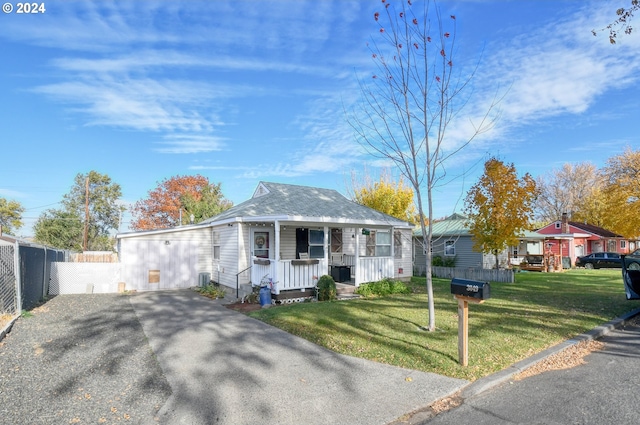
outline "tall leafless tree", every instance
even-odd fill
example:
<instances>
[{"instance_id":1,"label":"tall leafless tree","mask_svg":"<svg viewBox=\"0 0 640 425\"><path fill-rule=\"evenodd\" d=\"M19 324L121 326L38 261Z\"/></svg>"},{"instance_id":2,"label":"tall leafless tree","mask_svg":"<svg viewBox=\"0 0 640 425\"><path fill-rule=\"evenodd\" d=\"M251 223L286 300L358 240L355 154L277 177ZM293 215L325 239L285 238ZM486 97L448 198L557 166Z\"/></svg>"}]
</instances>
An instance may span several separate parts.
<instances>
[{"instance_id":1,"label":"tall leafless tree","mask_svg":"<svg viewBox=\"0 0 640 425\"><path fill-rule=\"evenodd\" d=\"M474 118L468 120L470 131L463 140L444 137L468 102L470 96L461 96L468 89L477 69L477 64L465 77L454 61L456 50L456 16L449 16L445 22L438 7L430 1L419 2L403 1L393 4L387 0L382 0L380 12L375 12L373 18L380 27L369 45L376 70L370 81L360 81L361 101L349 113L349 121L360 143L373 154L393 163L414 189L426 256L426 267L429 319L428 330L435 331L435 317L431 271L432 255L431 251L433 212L433 191L446 175L445 164L478 135L488 129L493 123L490 113L496 105L497 98L490 99L487 108Z\"/></svg>"}]
</instances>

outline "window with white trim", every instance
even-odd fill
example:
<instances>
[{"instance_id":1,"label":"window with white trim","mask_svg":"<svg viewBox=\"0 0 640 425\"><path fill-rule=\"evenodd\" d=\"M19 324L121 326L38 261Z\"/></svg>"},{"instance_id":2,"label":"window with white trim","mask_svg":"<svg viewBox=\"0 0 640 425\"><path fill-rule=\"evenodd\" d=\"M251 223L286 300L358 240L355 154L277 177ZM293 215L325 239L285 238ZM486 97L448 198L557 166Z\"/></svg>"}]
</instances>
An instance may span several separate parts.
<instances>
[{"instance_id":1,"label":"window with white trim","mask_svg":"<svg viewBox=\"0 0 640 425\"><path fill-rule=\"evenodd\" d=\"M622 249L626 249L627 245L627 241L623 240L621 240L620 243L620 248Z\"/></svg>"},{"instance_id":2,"label":"window with white trim","mask_svg":"<svg viewBox=\"0 0 640 425\"><path fill-rule=\"evenodd\" d=\"M377 257L384 256L391 256L391 231L376 231L376 249L375 254Z\"/></svg>"},{"instance_id":3,"label":"window with white trim","mask_svg":"<svg viewBox=\"0 0 640 425\"><path fill-rule=\"evenodd\" d=\"M376 256L376 257L385 256L391 256L391 231L370 230L368 235L366 237L366 243L365 256L371 257Z\"/></svg>"},{"instance_id":4,"label":"window with white trim","mask_svg":"<svg viewBox=\"0 0 640 425\"><path fill-rule=\"evenodd\" d=\"M317 230L309 229L309 258L324 258L324 230Z\"/></svg>"},{"instance_id":5,"label":"window with white trim","mask_svg":"<svg viewBox=\"0 0 640 425\"><path fill-rule=\"evenodd\" d=\"M455 241L453 240L447 240L449 241L445 241L445 245L444 254L446 256L455 256Z\"/></svg>"},{"instance_id":6,"label":"window with white trim","mask_svg":"<svg viewBox=\"0 0 640 425\"><path fill-rule=\"evenodd\" d=\"M220 243L220 236L219 232L213 232L212 235L213 255L213 259L216 260L220 260L220 248L221 250Z\"/></svg>"}]
</instances>

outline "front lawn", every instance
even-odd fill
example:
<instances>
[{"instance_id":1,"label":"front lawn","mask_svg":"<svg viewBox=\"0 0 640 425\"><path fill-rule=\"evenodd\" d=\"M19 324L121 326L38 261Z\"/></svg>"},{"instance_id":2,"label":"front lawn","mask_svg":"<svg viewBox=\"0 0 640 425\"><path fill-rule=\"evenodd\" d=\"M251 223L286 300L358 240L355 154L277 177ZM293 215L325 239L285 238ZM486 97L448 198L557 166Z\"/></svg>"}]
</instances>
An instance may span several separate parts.
<instances>
[{"instance_id":1,"label":"front lawn","mask_svg":"<svg viewBox=\"0 0 640 425\"><path fill-rule=\"evenodd\" d=\"M463 367L458 364L458 331L457 302L450 293L450 279L434 279L434 295L437 331L431 332L423 330L428 320L425 278L414 278L411 283L413 294L344 301L291 304L249 313L249 315L337 352L393 365L465 379L474 380L500 370L520 360L562 341L573 337L639 307L640 303L626 300L620 270L572 270L561 273L517 273L515 284L491 283L492 298L482 304L469 304L469 366Z\"/></svg>"}]
</instances>

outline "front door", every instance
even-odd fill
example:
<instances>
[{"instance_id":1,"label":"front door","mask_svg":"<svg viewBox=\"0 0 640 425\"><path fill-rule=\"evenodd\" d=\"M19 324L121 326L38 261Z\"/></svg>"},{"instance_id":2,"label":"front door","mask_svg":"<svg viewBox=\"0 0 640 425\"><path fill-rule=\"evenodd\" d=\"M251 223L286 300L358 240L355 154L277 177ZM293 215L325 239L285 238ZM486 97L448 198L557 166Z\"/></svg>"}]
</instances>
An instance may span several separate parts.
<instances>
[{"instance_id":1,"label":"front door","mask_svg":"<svg viewBox=\"0 0 640 425\"><path fill-rule=\"evenodd\" d=\"M273 231L268 229L252 229L251 235L252 251L252 255L259 258L275 258L271 255L274 246Z\"/></svg>"}]
</instances>

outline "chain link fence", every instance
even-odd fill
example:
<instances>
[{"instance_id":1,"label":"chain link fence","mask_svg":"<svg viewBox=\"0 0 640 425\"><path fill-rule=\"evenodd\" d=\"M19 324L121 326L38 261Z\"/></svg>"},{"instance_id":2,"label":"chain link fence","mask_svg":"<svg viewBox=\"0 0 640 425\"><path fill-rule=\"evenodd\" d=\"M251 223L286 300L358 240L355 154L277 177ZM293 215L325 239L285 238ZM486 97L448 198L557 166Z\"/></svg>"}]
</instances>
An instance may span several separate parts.
<instances>
[{"instance_id":1,"label":"chain link fence","mask_svg":"<svg viewBox=\"0 0 640 425\"><path fill-rule=\"evenodd\" d=\"M15 251L15 247L13 244L6 242L0 240L0 316L8 315L12 317L16 315L20 312L20 304L19 295L17 291L17 286L15 266L16 262Z\"/></svg>"}]
</instances>

